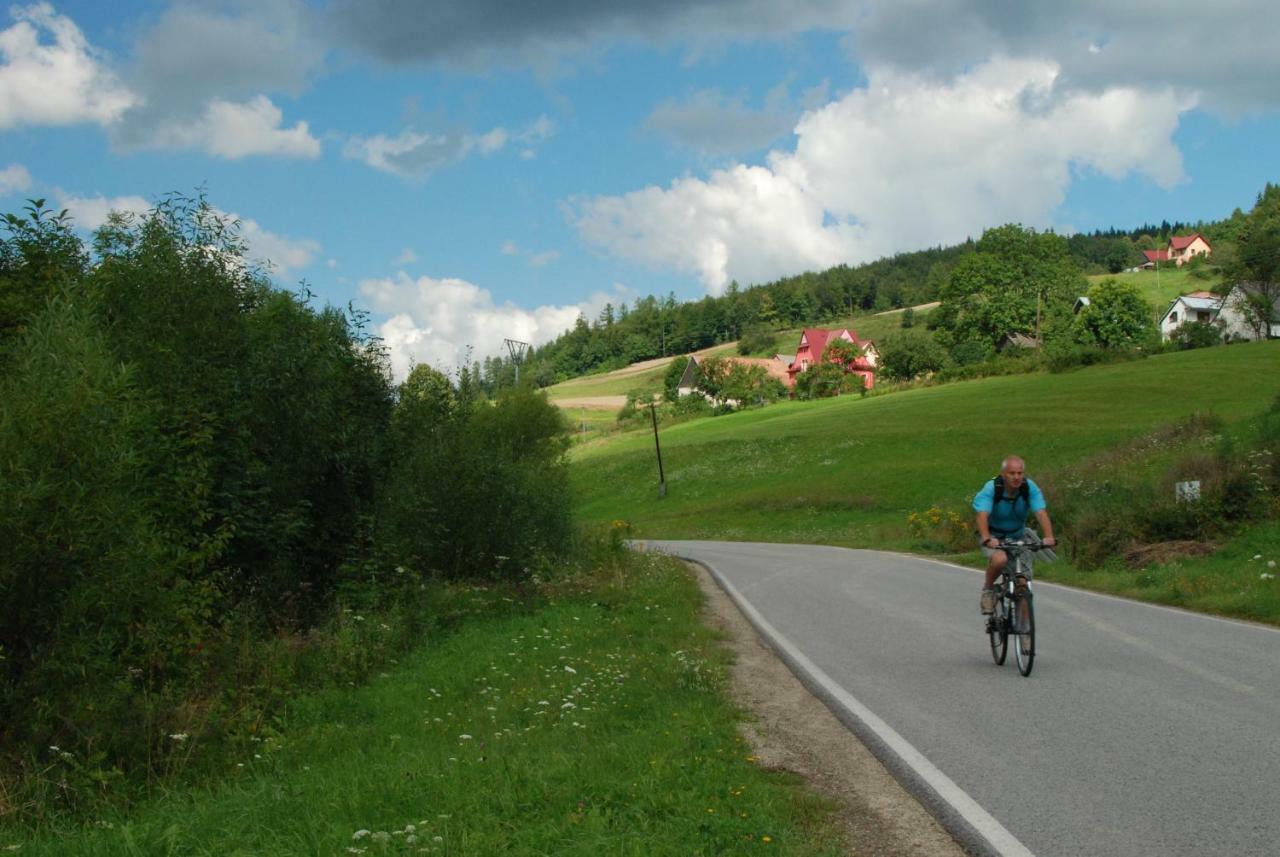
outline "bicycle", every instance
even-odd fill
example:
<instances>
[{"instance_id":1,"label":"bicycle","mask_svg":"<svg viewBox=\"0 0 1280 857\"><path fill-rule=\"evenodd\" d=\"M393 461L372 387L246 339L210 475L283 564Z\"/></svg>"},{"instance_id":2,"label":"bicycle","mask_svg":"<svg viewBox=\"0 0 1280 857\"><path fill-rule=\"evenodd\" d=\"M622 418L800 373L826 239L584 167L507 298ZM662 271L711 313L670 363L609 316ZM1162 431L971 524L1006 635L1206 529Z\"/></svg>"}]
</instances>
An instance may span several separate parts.
<instances>
[{"instance_id":1,"label":"bicycle","mask_svg":"<svg viewBox=\"0 0 1280 857\"><path fill-rule=\"evenodd\" d=\"M1020 674L1025 677L1031 673L1035 655L1035 630L1033 596L1031 583L1032 554L1046 547L1042 544L1025 540L1004 540L996 547L1006 552L1009 561L996 579L997 597L996 607L986 623L993 659L997 665L1003 665L1007 656L1009 636L1015 636L1015 660Z\"/></svg>"}]
</instances>

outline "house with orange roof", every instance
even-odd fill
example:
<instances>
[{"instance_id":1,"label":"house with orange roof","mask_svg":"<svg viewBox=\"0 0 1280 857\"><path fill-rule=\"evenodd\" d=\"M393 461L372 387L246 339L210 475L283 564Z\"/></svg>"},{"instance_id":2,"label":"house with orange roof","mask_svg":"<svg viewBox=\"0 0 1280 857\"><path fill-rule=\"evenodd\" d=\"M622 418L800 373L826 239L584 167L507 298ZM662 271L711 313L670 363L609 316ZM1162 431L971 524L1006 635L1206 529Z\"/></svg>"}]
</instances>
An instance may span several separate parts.
<instances>
[{"instance_id":1,"label":"house with orange roof","mask_svg":"<svg viewBox=\"0 0 1280 857\"><path fill-rule=\"evenodd\" d=\"M1212 252L1211 244L1197 231L1189 236L1171 236L1167 248L1159 250L1146 250L1142 251L1147 261L1139 267L1146 268L1151 268L1162 262L1172 262L1179 267L1189 262L1194 258L1201 255L1208 257Z\"/></svg>"}]
</instances>

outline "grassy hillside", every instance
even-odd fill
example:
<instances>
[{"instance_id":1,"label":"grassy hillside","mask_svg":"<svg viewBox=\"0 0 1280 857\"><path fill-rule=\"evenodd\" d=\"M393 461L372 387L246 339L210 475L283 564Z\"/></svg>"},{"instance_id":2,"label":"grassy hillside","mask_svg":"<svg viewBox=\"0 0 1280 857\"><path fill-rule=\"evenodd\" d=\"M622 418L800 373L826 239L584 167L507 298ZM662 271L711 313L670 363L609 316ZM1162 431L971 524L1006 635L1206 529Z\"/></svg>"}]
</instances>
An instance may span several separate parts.
<instances>
[{"instance_id":1,"label":"grassy hillside","mask_svg":"<svg viewBox=\"0 0 1280 857\"><path fill-rule=\"evenodd\" d=\"M547 395L554 402L590 397L621 396L634 390L652 394L661 391L666 368L672 358L645 361L614 372L589 375L569 380L546 388ZM814 325L826 328L850 327L863 339L880 340L901 326L901 310L884 313L854 316ZM776 353L794 354L801 334L800 328L779 331L775 337ZM701 356L716 354L734 356L738 354L736 341L695 352ZM927 309L917 310L917 321L922 325ZM766 356L762 353L754 356Z\"/></svg>"},{"instance_id":2,"label":"grassy hillside","mask_svg":"<svg viewBox=\"0 0 1280 857\"><path fill-rule=\"evenodd\" d=\"M1113 275L1102 275L1090 277L1090 283L1113 277L1122 282L1133 283L1139 287L1153 306L1157 318L1162 315L1174 298L1182 294L1199 290L1211 290L1219 284L1220 278L1214 275L1207 279L1194 278L1188 268L1162 267L1158 273L1154 271L1143 271Z\"/></svg>"},{"instance_id":3,"label":"grassy hillside","mask_svg":"<svg viewBox=\"0 0 1280 857\"><path fill-rule=\"evenodd\" d=\"M640 432L576 450L573 473L580 517L593 520L628 519L645 536L815 542L874 547L907 548L906 516L934 504L962 509L983 478L995 472L1003 455L1015 451L1027 458L1030 473L1062 472L1074 462L1193 412L1211 410L1230 422L1260 411L1280 392L1280 343L1262 343L1163 355L1141 361L1062 374L1004 377L907 391L879 397L781 403L765 409L673 426L661 438L669 495L659 501L652 437Z\"/></svg>"}]
</instances>

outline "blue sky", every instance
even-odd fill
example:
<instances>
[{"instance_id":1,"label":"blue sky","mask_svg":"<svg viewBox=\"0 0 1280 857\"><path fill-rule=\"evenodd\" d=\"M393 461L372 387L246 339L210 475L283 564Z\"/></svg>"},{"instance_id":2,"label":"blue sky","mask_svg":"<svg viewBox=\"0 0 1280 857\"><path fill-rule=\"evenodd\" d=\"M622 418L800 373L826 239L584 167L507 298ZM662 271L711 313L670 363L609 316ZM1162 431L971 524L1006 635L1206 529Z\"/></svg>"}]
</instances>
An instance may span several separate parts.
<instances>
[{"instance_id":1,"label":"blue sky","mask_svg":"<svg viewBox=\"0 0 1280 857\"><path fill-rule=\"evenodd\" d=\"M1280 24L1261 1L1226 4L1206 31L1203 6L1163 2L1041 4L906 0L652 0L554 0L532 5L480 0L18 3L0 15L0 207L13 212L29 197L44 197L91 230L110 208L143 209L165 192L204 190L213 206L240 219L253 256L270 259L281 286L305 280L320 300L368 308L391 350L398 375L416 360L448 368L466 351L499 353L504 336L546 342L584 313L651 293L690 299L787 275L963 239L1006 221L1066 231L1226 216L1280 176Z\"/></svg>"}]
</instances>

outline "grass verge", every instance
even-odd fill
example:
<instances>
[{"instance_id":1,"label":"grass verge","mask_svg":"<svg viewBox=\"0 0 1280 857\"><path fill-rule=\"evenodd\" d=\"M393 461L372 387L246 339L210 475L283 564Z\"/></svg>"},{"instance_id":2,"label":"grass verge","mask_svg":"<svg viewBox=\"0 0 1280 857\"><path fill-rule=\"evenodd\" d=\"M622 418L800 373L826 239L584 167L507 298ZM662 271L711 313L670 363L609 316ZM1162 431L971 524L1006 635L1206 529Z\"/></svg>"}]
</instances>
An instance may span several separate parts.
<instances>
[{"instance_id":1,"label":"grass verge","mask_svg":"<svg viewBox=\"0 0 1280 857\"><path fill-rule=\"evenodd\" d=\"M736 727L741 716L725 698L726 652L700 620L701 595L686 569L669 558L640 555L615 568L546 585L536 598L497 588L473 588L469 618L458 632L417 650L361 689L336 689L297 698L237 763L235 777L202 789L172 789L126 814L102 810L90 823L50 820L39 828L0 827L0 847L26 855L209 854L664 854L841 853L841 843L826 806L791 777L757 767Z\"/></svg>"}]
</instances>

